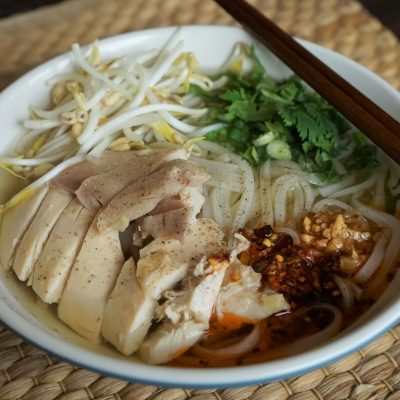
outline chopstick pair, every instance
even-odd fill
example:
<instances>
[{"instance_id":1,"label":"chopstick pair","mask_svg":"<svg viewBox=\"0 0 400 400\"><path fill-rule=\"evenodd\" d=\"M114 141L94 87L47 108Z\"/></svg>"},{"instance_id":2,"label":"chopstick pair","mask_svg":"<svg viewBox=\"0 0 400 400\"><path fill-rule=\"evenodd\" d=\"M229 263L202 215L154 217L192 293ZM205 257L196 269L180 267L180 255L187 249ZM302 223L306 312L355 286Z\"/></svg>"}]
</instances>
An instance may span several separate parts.
<instances>
[{"instance_id":1,"label":"chopstick pair","mask_svg":"<svg viewBox=\"0 0 400 400\"><path fill-rule=\"evenodd\" d=\"M240 23L255 37L316 91L331 104L396 162L400 164L400 124L381 108L302 46L288 34L244 0L214 0Z\"/></svg>"}]
</instances>

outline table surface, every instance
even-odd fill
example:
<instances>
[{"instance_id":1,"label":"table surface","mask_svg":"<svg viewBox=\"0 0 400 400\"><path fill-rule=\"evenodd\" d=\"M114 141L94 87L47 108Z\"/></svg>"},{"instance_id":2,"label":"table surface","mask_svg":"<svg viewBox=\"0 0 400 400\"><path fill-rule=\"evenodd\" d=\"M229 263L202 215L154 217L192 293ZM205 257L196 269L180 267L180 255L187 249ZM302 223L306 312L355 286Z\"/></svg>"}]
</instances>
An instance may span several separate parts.
<instances>
[{"instance_id":1,"label":"table surface","mask_svg":"<svg viewBox=\"0 0 400 400\"><path fill-rule=\"evenodd\" d=\"M361 0L361 3L387 27L393 31L400 38L400 0ZM16 13L20 13L38 8L44 5L48 5L57 3L64 0L1 0L0 9L0 19Z\"/></svg>"},{"instance_id":2,"label":"table surface","mask_svg":"<svg viewBox=\"0 0 400 400\"><path fill-rule=\"evenodd\" d=\"M381 20L383 24L393 31L400 38L400 4L399 0L361 0L361 3L374 15Z\"/></svg>"}]
</instances>

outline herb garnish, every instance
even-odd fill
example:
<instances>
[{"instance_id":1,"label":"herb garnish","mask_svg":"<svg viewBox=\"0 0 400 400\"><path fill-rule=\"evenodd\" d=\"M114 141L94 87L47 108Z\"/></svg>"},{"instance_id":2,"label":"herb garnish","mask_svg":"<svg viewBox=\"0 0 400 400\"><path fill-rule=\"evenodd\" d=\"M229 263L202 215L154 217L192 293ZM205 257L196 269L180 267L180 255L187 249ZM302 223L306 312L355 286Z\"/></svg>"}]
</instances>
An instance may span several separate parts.
<instances>
[{"instance_id":1,"label":"herb garnish","mask_svg":"<svg viewBox=\"0 0 400 400\"><path fill-rule=\"evenodd\" d=\"M240 155L254 166L259 167L268 159L291 160L298 162L303 169L314 173L323 181L333 182L341 178L332 161L343 151L343 138L350 131L350 126L341 114L318 95L307 88L300 78L294 75L285 80L278 82L269 77L256 56L253 48L250 56L253 66L252 71L244 76L231 72L225 74L228 78L227 84L221 89L209 92L191 84L190 91L202 97L210 111L206 123L225 122L225 126L206 135L206 139L219 143ZM344 163L349 169L359 169L377 166L376 147L360 139L362 135L358 134L354 137L356 143L352 153Z\"/></svg>"}]
</instances>

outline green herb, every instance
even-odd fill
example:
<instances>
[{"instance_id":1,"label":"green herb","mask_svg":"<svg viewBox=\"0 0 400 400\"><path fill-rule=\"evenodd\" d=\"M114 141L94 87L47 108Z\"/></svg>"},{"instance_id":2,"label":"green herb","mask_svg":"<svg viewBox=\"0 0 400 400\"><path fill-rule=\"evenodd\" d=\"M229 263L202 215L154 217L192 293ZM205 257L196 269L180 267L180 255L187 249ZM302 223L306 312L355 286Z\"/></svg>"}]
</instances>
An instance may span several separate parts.
<instances>
[{"instance_id":1,"label":"green herb","mask_svg":"<svg viewBox=\"0 0 400 400\"><path fill-rule=\"evenodd\" d=\"M229 80L224 88L211 92L205 91L192 84L189 91L202 97L210 111L204 123L225 122L225 127L207 134L207 139L219 143L240 155L254 166L259 167L268 159L291 159L297 162L306 170L317 174L321 180L332 182L341 179L332 162L343 150L342 139L348 132L350 127L344 117L318 95L308 89L300 79L294 75L284 81L278 82L269 77L252 49L250 57L252 64L252 71L244 77L230 72L225 74ZM375 147L367 143L360 133L353 135L356 145L352 153L344 163L350 169L372 168L378 164Z\"/></svg>"}]
</instances>

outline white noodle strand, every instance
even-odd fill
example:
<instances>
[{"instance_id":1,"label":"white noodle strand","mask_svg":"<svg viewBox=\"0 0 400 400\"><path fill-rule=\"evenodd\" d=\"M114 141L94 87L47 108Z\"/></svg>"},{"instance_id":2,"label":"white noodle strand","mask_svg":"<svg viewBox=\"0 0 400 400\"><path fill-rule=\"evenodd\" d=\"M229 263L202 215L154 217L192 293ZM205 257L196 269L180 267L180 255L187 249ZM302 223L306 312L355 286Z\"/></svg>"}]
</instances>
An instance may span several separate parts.
<instances>
[{"instance_id":1,"label":"white noodle strand","mask_svg":"<svg viewBox=\"0 0 400 400\"><path fill-rule=\"evenodd\" d=\"M386 240L380 239L375 245L373 250L368 259L358 272L354 276L354 281L359 284L363 284L369 280L379 268L384 258L386 245Z\"/></svg>"},{"instance_id":2,"label":"white noodle strand","mask_svg":"<svg viewBox=\"0 0 400 400\"><path fill-rule=\"evenodd\" d=\"M215 348L209 349L204 347L198 344L192 347L191 351L198 356L206 359L210 357L214 359L230 359L238 357L243 355L247 353L256 347L261 338L262 330L260 327L260 324L257 324L248 335L238 342L229 346L221 348L213 349Z\"/></svg>"}]
</instances>

